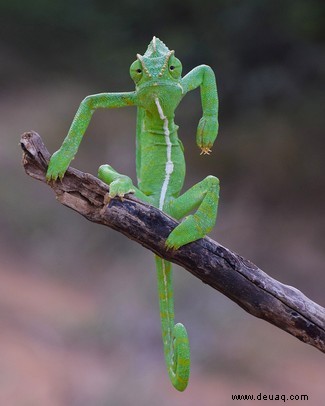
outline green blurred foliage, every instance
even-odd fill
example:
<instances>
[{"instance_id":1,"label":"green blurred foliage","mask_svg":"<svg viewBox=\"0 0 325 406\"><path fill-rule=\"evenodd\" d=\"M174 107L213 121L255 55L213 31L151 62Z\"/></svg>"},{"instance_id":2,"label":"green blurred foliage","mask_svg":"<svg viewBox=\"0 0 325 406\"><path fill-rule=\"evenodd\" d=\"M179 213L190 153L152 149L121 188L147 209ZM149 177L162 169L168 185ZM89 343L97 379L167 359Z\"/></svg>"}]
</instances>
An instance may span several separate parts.
<instances>
[{"instance_id":1,"label":"green blurred foliage","mask_svg":"<svg viewBox=\"0 0 325 406\"><path fill-rule=\"evenodd\" d=\"M27 2L15 1L1 1L0 6L1 30L5 35L1 35L1 46L20 55L26 67L29 66L35 72L41 73L44 69L76 74L75 66L81 64L82 68L78 73L93 78L94 74L104 79L114 71L114 80L127 71L125 65L130 59L130 53L139 52L139 47L145 48L153 33L175 48L183 57L188 65L199 64L203 60L215 66L222 65L236 83L237 78L262 67L277 64L292 66L290 58L296 47L304 46L309 53L323 42L325 35L323 20L325 16L324 3L319 0L309 0L262 1L257 0L239 1L193 1L178 3L170 0L149 2L142 0L136 2L129 0L118 2L86 0L80 1L43 1L31 0ZM309 69L308 56L301 49L301 65Z\"/></svg>"}]
</instances>

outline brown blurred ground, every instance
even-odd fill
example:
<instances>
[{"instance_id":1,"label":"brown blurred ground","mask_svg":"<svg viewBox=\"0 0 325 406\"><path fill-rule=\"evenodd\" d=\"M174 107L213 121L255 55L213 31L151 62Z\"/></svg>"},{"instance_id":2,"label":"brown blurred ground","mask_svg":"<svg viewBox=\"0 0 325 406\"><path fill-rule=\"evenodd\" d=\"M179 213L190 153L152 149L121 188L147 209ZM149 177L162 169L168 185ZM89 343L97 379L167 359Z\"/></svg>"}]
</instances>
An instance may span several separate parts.
<instances>
[{"instance_id":1,"label":"brown blurred ground","mask_svg":"<svg viewBox=\"0 0 325 406\"><path fill-rule=\"evenodd\" d=\"M71 283L65 285L52 277L36 276L20 262L1 270L0 303L1 310L0 327L0 405L32 405L66 406L75 405L199 405L234 405L237 401L231 401L231 394L309 395L309 401L305 404L320 405L324 397L323 384L323 361L318 353L271 327L242 315L240 309L228 308L227 320L218 321L220 332L215 325L208 328L209 337L204 337L204 329L199 335L195 331L198 320L188 316L189 334L194 336L192 374L189 388L181 395L171 388L164 370L158 334L157 309L153 310L154 315L144 315L152 319L154 333L136 331L137 327L146 330L146 321L128 323L128 318L138 318L149 311L137 304L137 311L131 312L121 298L116 300L106 299L103 285L107 284L107 294L125 283L121 274L109 278L103 277L89 288L75 286ZM107 311L113 319L105 322L113 329L119 328L120 339L103 337L104 321L103 302L111 308ZM228 305L217 299L212 305L213 294L208 300L208 311L212 312L219 301L223 307ZM114 316L126 319L122 327ZM215 309L221 318L226 310ZM123 288L121 294L127 294L128 288ZM118 309L125 310L127 315L120 314ZM134 293L134 299L139 300L139 295ZM134 306L133 301L128 300L130 307Z\"/></svg>"}]
</instances>

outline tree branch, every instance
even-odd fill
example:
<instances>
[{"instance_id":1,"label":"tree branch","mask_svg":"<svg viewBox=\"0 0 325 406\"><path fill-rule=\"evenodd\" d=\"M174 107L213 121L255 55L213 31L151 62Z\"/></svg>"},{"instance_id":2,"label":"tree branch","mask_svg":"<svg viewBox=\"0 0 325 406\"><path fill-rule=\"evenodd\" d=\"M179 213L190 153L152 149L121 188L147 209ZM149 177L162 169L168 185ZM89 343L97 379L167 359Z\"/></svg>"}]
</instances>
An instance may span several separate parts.
<instances>
[{"instance_id":1,"label":"tree branch","mask_svg":"<svg viewBox=\"0 0 325 406\"><path fill-rule=\"evenodd\" d=\"M116 198L106 202L105 197L109 189L107 185L95 177L70 167L62 181L50 182L49 186L53 189L59 202L76 211L89 220L109 227L122 233L162 257L181 266L205 283L219 291L235 302L250 314L265 320L325 353L325 309L312 301L295 288L281 283L269 276L249 261L207 237L184 246L177 250L166 250L164 243L170 232L179 223L159 210L137 199L131 195L127 195L123 200ZM45 176L50 155L38 134L33 131L22 134L21 143L23 151L23 163L26 173L36 179L46 183Z\"/></svg>"}]
</instances>

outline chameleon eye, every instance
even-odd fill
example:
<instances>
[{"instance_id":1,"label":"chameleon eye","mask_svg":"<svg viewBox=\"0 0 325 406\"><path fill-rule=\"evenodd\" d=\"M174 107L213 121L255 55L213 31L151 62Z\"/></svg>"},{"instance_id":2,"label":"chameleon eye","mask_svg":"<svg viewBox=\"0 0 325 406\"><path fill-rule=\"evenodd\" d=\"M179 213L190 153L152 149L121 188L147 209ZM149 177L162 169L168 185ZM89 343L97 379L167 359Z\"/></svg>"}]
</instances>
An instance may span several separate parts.
<instances>
[{"instance_id":1,"label":"chameleon eye","mask_svg":"<svg viewBox=\"0 0 325 406\"><path fill-rule=\"evenodd\" d=\"M173 55L170 57L169 64L169 68L170 76L175 79L178 80L181 76L182 69L182 65L179 59Z\"/></svg>"},{"instance_id":2,"label":"chameleon eye","mask_svg":"<svg viewBox=\"0 0 325 406\"><path fill-rule=\"evenodd\" d=\"M130 67L130 75L133 80L137 83L141 80L143 72L141 64L139 60L137 60L133 62Z\"/></svg>"}]
</instances>

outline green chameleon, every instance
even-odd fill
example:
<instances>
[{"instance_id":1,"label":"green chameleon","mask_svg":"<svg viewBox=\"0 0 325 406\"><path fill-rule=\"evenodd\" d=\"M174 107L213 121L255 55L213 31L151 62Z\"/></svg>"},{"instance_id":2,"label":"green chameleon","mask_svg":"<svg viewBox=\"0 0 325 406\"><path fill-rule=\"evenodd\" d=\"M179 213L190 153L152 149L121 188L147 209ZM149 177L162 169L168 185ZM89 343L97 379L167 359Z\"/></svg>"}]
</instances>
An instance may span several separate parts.
<instances>
[{"instance_id":1,"label":"green chameleon","mask_svg":"<svg viewBox=\"0 0 325 406\"><path fill-rule=\"evenodd\" d=\"M120 174L109 165L99 166L98 177L110 186L108 198L121 197L128 193L134 193L136 197L158 208L178 220L185 218L169 235L165 244L168 249L177 249L186 244L204 237L213 227L216 221L219 193L219 180L213 176L208 176L180 196L185 176L185 163L182 144L177 133L178 127L174 122L174 113L180 102L187 92L200 87L203 115L199 122L196 137L197 144L203 154L209 154L218 132L218 98L215 77L211 68L206 65L199 65L182 78L182 64L161 40L154 36L144 55L137 54L136 59L130 66L130 74L135 84L135 92L103 93L87 96L81 103L62 146L51 158L46 176L48 181L62 179L71 161L77 152L80 143L95 110L99 108L113 108L129 106L137 106L136 155L137 188L132 182L128 176ZM157 255L156 262L164 354L169 376L174 387L180 391L184 390L188 384L190 365L190 352L187 331L181 323L174 324L174 309L171 264Z\"/></svg>"}]
</instances>

